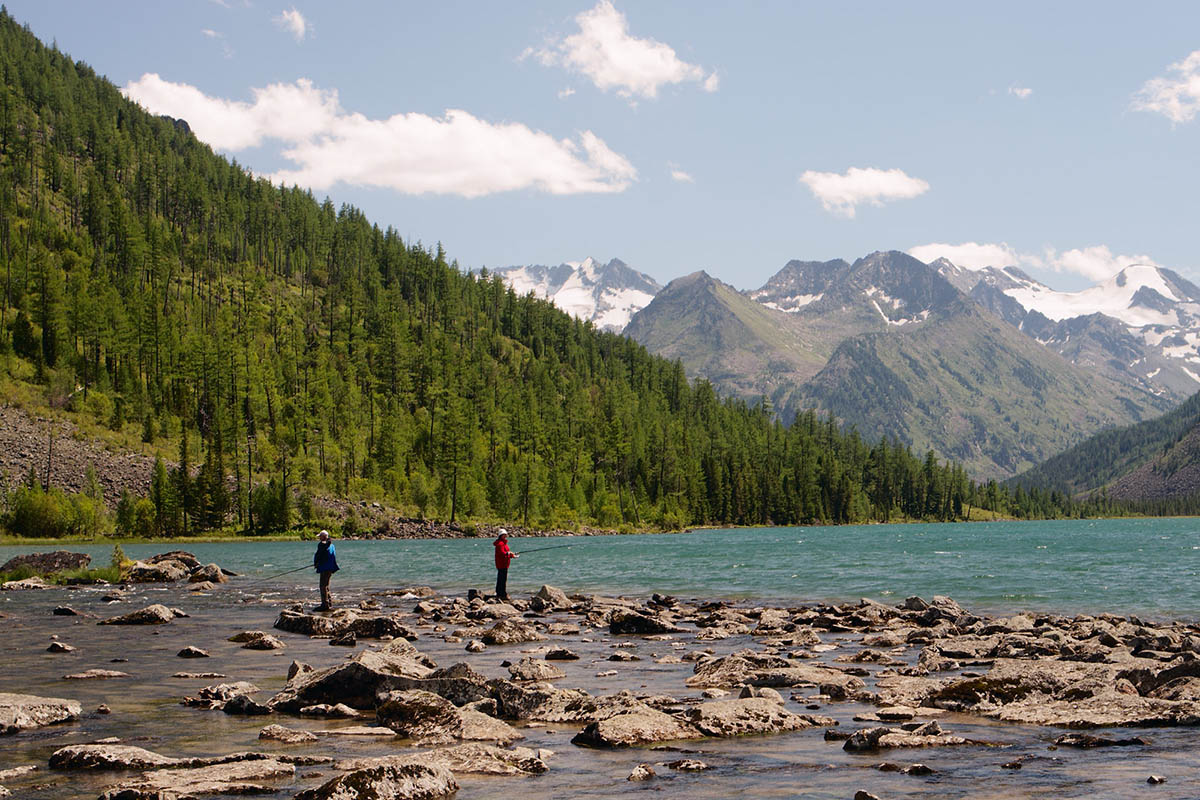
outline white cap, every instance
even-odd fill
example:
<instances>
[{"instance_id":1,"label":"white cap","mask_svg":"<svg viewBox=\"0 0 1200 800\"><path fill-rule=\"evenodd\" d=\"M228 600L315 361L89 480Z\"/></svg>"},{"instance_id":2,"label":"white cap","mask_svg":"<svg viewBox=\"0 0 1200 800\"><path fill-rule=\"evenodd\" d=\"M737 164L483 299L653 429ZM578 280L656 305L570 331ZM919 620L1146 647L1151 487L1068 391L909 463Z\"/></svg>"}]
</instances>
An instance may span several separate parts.
<instances>
[{"instance_id":1,"label":"white cap","mask_svg":"<svg viewBox=\"0 0 1200 800\"><path fill-rule=\"evenodd\" d=\"M330 535L328 530L322 530L319 534L319 538L328 537Z\"/></svg>"},{"instance_id":2,"label":"white cap","mask_svg":"<svg viewBox=\"0 0 1200 800\"><path fill-rule=\"evenodd\" d=\"M502 536L506 536L508 535L508 531L504 528L500 528L498 532L498 535Z\"/></svg>"}]
</instances>

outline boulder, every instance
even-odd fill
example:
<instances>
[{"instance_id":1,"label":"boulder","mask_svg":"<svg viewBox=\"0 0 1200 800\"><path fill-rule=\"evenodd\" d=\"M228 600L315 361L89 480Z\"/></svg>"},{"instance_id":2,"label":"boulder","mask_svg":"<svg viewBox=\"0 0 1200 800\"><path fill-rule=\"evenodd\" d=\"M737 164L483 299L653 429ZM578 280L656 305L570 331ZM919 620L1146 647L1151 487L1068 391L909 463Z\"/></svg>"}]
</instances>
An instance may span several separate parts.
<instances>
[{"instance_id":1,"label":"boulder","mask_svg":"<svg viewBox=\"0 0 1200 800\"><path fill-rule=\"evenodd\" d=\"M430 674L436 664L403 639L396 639L378 650L360 650L346 663L310 672L298 672L282 690L271 699L270 705L280 711L297 712L306 706L342 703L358 709L375 709L377 693L396 688L397 679L425 678Z\"/></svg>"},{"instance_id":2,"label":"boulder","mask_svg":"<svg viewBox=\"0 0 1200 800\"><path fill-rule=\"evenodd\" d=\"M210 657L210 654L205 650L192 646L188 646L177 652L177 657L184 658L203 658Z\"/></svg>"},{"instance_id":3,"label":"boulder","mask_svg":"<svg viewBox=\"0 0 1200 800\"><path fill-rule=\"evenodd\" d=\"M632 781L637 782L650 780L657 775L650 764L642 763L634 767L626 781Z\"/></svg>"},{"instance_id":4,"label":"boulder","mask_svg":"<svg viewBox=\"0 0 1200 800\"><path fill-rule=\"evenodd\" d=\"M786 732L816 727L828 727L838 724L833 718L794 714L772 699L750 697L709 702L687 708L680 714L681 718L707 736L722 737Z\"/></svg>"},{"instance_id":5,"label":"boulder","mask_svg":"<svg viewBox=\"0 0 1200 800\"><path fill-rule=\"evenodd\" d=\"M223 704L222 709L226 714L237 715L266 715L272 713L272 709L268 706L256 701L247 694L243 694L232 698Z\"/></svg>"},{"instance_id":6,"label":"boulder","mask_svg":"<svg viewBox=\"0 0 1200 800\"><path fill-rule=\"evenodd\" d=\"M52 615L57 616L80 616L80 612L68 606L57 606L52 610Z\"/></svg>"},{"instance_id":7,"label":"boulder","mask_svg":"<svg viewBox=\"0 0 1200 800\"><path fill-rule=\"evenodd\" d=\"M695 728L664 712L643 705L628 711L589 724L570 741L577 746L599 748L609 748L635 746L671 741L700 738L703 734Z\"/></svg>"},{"instance_id":8,"label":"boulder","mask_svg":"<svg viewBox=\"0 0 1200 800\"><path fill-rule=\"evenodd\" d=\"M216 563L211 563L193 569L188 577L188 582L193 584L197 583L206 582L213 584L224 583L228 580L221 568Z\"/></svg>"},{"instance_id":9,"label":"boulder","mask_svg":"<svg viewBox=\"0 0 1200 800\"><path fill-rule=\"evenodd\" d=\"M457 708L449 701L433 693L421 690L407 690L386 693L380 696L376 712L379 723L389 727L402 737L428 743L447 743L461 738L463 722Z\"/></svg>"},{"instance_id":10,"label":"boulder","mask_svg":"<svg viewBox=\"0 0 1200 800\"><path fill-rule=\"evenodd\" d=\"M962 737L949 735L943 732L936 722L929 722L910 731L902 728L892 728L883 726L856 731L844 742L843 749L853 752L902 747L950 746L974 743Z\"/></svg>"},{"instance_id":11,"label":"boulder","mask_svg":"<svg viewBox=\"0 0 1200 800\"><path fill-rule=\"evenodd\" d=\"M394 678L389 683L390 688L396 690L418 689L428 691L447 699L458 707L491 697L492 691L487 678L474 670L464 661L445 668L437 669L420 678Z\"/></svg>"},{"instance_id":12,"label":"boulder","mask_svg":"<svg viewBox=\"0 0 1200 800\"><path fill-rule=\"evenodd\" d=\"M35 576L21 580L13 580L7 581L0 585L0 590L10 591L13 590L28 590L49 589L53 587L53 584L48 583L40 577Z\"/></svg>"},{"instance_id":13,"label":"boulder","mask_svg":"<svg viewBox=\"0 0 1200 800\"><path fill-rule=\"evenodd\" d=\"M5 735L58 723L78 720L81 715L81 705L78 701L66 699L42 697L24 694L0 693L0 735Z\"/></svg>"},{"instance_id":14,"label":"boulder","mask_svg":"<svg viewBox=\"0 0 1200 800\"><path fill-rule=\"evenodd\" d=\"M72 770L93 770L97 771L116 770L150 769L179 765L182 760L166 756L135 746L115 744L86 744L68 746L56 750L49 759L49 766L53 769Z\"/></svg>"},{"instance_id":15,"label":"boulder","mask_svg":"<svg viewBox=\"0 0 1200 800\"><path fill-rule=\"evenodd\" d=\"M272 740L287 744L296 744L309 743L318 741L317 735L311 731L292 729L276 724L272 724L261 729L258 736L259 740Z\"/></svg>"},{"instance_id":16,"label":"boulder","mask_svg":"<svg viewBox=\"0 0 1200 800\"><path fill-rule=\"evenodd\" d=\"M323 616L288 610L280 611L273 627L283 631L311 636L334 636L338 631L338 622L333 616Z\"/></svg>"},{"instance_id":17,"label":"boulder","mask_svg":"<svg viewBox=\"0 0 1200 800\"><path fill-rule=\"evenodd\" d=\"M534 611L541 612L571 608L572 603L564 591L558 588L547 585L543 585L539 591L531 598L530 606Z\"/></svg>"},{"instance_id":18,"label":"boulder","mask_svg":"<svg viewBox=\"0 0 1200 800\"><path fill-rule=\"evenodd\" d=\"M201 562L192 554L186 551L176 550L158 554L143 560L147 563L152 564L157 564L167 561L172 561L180 563L189 571L193 570L201 566Z\"/></svg>"},{"instance_id":19,"label":"boulder","mask_svg":"<svg viewBox=\"0 0 1200 800\"><path fill-rule=\"evenodd\" d=\"M78 649L71 645L62 642L54 641L47 648L47 652L56 653L65 653L74 652Z\"/></svg>"},{"instance_id":20,"label":"boulder","mask_svg":"<svg viewBox=\"0 0 1200 800\"><path fill-rule=\"evenodd\" d=\"M565 672L544 660L526 657L515 664L511 664L508 668L513 680L520 681L552 681L565 677Z\"/></svg>"},{"instance_id":21,"label":"boulder","mask_svg":"<svg viewBox=\"0 0 1200 800\"><path fill-rule=\"evenodd\" d=\"M484 643L491 645L498 645L520 643L545 640L544 636L539 633L532 625L515 619L501 619L481 637Z\"/></svg>"},{"instance_id":22,"label":"boulder","mask_svg":"<svg viewBox=\"0 0 1200 800\"><path fill-rule=\"evenodd\" d=\"M553 648L546 652L544 657L546 661L557 660L579 660L579 655L568 649L564 648Z\"/></svg>"},{"instance_id":23,"label":"boulder","mask_svg":"<svg viewBox=\"0 0 1200 800\"><path fill-rule=\"evenodd\" d=\"M696 772L709 769L709 766L703 761L696 759L680 759L668 762L663 765L673 770L688 772Z\"/></svg>"},{"instance_id":24,"label":"boulder","mask_svg":"<svg viewBox=\"0 0 1200 800\"><path fill-rule=\"evenodd\" d=\"M644 635L652 635L670 633L681 633L682 629L667 621L632 610L613 610L610 619L610 633L617 635L625 634Z\"/></svg>"},{"instance_id":25,"label":"boulder","mask_svg":"<svg viewBox=\"0 0 1200 800\"><path fill-rule=\"evenodd\" d=\"M596 701L589 693L576 689L562 689L546 686L524 686L505 680L493 680L488 684L497 705L497 713L501 718L544 722L581 722L593 720L596 710Z\"/></svg>"},{"instance_id":26,"label":"boulder","mask_svg":"<svg viewBox=\"0 0 1200 800\"><path fill-rule=\"evenodd\" d=\"M165 624L170 622L177 616L171 609L161 604L153 604L137 611L100 621L98 625L150 625Z\"/></svg>"},{"instance_id":27,"label":"boulder","mask_svg":"<svg viewBox=\"0 0 1200 800\"><path fill-rule=\"evenodd\" d=\"M180 561L165 559L155 563L137 561L128 569L127 576L129 581L136 583L159 582L175 582L187 577L190 572L190 568Z\"/></svg>"},{"instance_id":28,"label":"boulder","mask_svg":"<svg viewBox=\"0 0 1200 800\"><path fill-rule=\"evenodd\" d=\"M259 637L251 638L242 645L242 649L247 649L263 651L278 650L285 649L286 645L283 641L269 634L265 634Z\"/></svg>"},{"instance_id":29,"label":"boulder","mask_svg":"<svg viewBox=\"0 0 1200 800\"><path fill-rule=\"evenodd\" d=\"M474 774L504 776L521 776L545 773L548 768L542 758L531 749L520 747L506 750L492 745L469 743L408 755L358 758L340 762L337 766L342 769L354 770L392 765L396 766L413 763L426 764L444 768L455 774Z\"/></svg>"},{"instance_id":30,"label":"boulder","mask_svg":"<svg viewBox=\"0 0 1200 800\"><path fill-rule=\"evenodd\" d=\"M275 792L278 784L294 780L295 766L271 758L267 758L192 768L176 768L158 769L107 789L100 796L100 800L163 800L167 798L189 798L209 795L248 794L267 794Z\"/></svg>"},{"instance_id":31,"label":"boulder","mask_svg":"<svg viewBox=\"0 0 1200 800\"><path fill-rule=\"evenodd\" d=\"M524 738L519 731L501 720L495 718L481 711L466 707L457 709L462 720L462 729L461 738L465 741L491 741L503 746Z\"/></svg>"},{"instance_id":32,"label":"boulder","mask_svg":"<svg viewBox=\"0 0 1200 800\"><path fill-rule=\"evenodd\" d=\"M0 573L8 573L26 565L40 575L47 575L64 571L83 569L90 565L91 557L87 554L58 550L56 551L29 554L14 557L5 562L0 568Z\"/></svg>"},{"instance_id":33,"label":"boulder","mask_svg":"<svg viewBox=\"0 0 1200 800\"><path fill-rule=\"evenodd\" d=\"M459 788L450 770L442 766L407 761L399 763L357 769L332 779L319 787L296 794L294 800L349 800L353 798L385 800L438 800L452 797Z\"/></svg>"},{"instance_id":34,"label":"boulder","mask_svg":"<svg viewBox=\"0 0 1200 800\"><path fill-rule=\"evenodd\" d=\"M198 697L186 697L182 702L186 706L214 709L221 708L227 703L237 697L258 692L259 688L253 684L245 681L219 684L204 687L198 691Z\"/></svg>"},{"instance_id":35,"label":"boulder","mask_svg":"<svg viewBox=\"0 0 1200 800\"><path fill-rule=\"evenodd\" d=\"M302 716L333 718L340 718L344 719L353 718L360 716L356 710L342 703L332 705L328 704L318 704L301 708L298 713Z\"/></svg>"}]
</instances>

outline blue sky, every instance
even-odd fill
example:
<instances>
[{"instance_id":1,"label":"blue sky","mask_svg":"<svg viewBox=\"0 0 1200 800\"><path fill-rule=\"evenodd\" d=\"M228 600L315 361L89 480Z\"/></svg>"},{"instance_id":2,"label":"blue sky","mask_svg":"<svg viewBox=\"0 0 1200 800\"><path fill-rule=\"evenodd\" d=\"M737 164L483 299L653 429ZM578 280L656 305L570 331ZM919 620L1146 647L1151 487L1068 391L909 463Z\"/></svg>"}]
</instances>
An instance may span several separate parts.
<instances>
[{"instance_id":1,"label":"blue sky","mask_svg":"<svg viewBox=\"0 0 1200 800\"><path fill-rule=\"evenodd\" d=\"M1193 3L947 3L651 2L414 2L290 3L236 0L92 3L51 0L9 0L9 14L107 77L152 111L186 117L200 137L258 173L300 183L429 245L440 240L464 268L618 257L664 283L700 268L744 290L759 287L789 259L856 258L876 250L905 249L927 260L943 254L968 267L1014 262L1056 289L1076 289L1102 279L1128 263L1152 261L1200 281L1195 229L1200 212L1200 5Z\"/></svg>"}]
</instances>

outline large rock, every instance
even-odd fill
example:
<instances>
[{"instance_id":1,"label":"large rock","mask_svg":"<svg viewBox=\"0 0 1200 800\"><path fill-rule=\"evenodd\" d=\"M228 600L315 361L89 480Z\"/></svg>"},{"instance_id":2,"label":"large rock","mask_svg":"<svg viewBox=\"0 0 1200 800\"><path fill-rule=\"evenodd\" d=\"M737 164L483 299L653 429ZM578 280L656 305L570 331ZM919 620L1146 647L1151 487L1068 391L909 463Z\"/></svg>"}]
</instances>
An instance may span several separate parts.
<instances>
[{"instance_id":1,"label":"large rock","mask_svg":"<svg viewBox=\"0 0 1200 800\"><path fill-rule=\"evenodd\" d=\"M843 749L853 752L904 747L952 746L975 743L962 737L946 734L936 722L929 722L910 731L901 728L877 727L857 731L844 742Z\"/></svg>"},{"instance_id":2,"label":"large rock","mask_svg":"<svg viewBox=\"0 0 1200 800\"><path fill-rule=\"evenodd\" d=\"M696 688L728 688L741 684L776 687L814 686L821 693L840 699L846 698L866 686L861 679L839 670L812 664L802 664L776 656L744 650L727 656L697 663L693 675L684 681L688 686Z\"/></svg>"},{"instance_id":3,"label":"large rock","mask_svg":"<svg viewBox=\"0 0 1200 800\"><path fill-rule=\"evenodd\" d=\"M402 679L425 678L432 672L436 664L403 639L398 639L377 650L363 650L358 652L346 663L319 670L297 673L282 690L271 699L270 704L274 709L295 713L304 707L320 704L344 704L357 709L375 709L377 693L394 689L393 680Z\"/></svg>"},{"instance_id":4,"label":"large rock","mask_svg":"<svg viewBox=\"0 0 1200 800\"><path fill-rule=\"evenodd\" d=\"M624 634L651 635L682 632L682 629L667 621L632 610L614 610L610 618L610 632L615 635Z\"/></svg>"},{"instance_id":5,"label":"large rock","mask_svg":"<svg viewBox=\"0 0 1200 800\"><path fill-rule=\"evenodd\" d=\"M530 606L534 611L543 612L570 608L572 604L565 592L559 588L547 585L543 585L539 591L531 598Z\"/></svg>"},{"instance_id":6,"label":"large rock","mask_svg":"<svg viewBox=\"0 0 1200 800\"><path fill-rule=\"evenodd\" d=\"M24 694L0 693L0 735L5 735L58 723L74 721L80 718L82 709L78 701L59 698L42 697Z\"/></svg>"},{"instance_id":7,"label":"large rock","mask_svg":"<svg viewBox=\"0 0 1200 800\"><path fill-rule=\"evenodd\" d=\"M528 721L551 722L581 722L595 719L596 701L589 693L576 689L561 689L545 686L522 686L507 680L493 680L489 684L497 704L497 713L502 718Z\"/></svg>"},{"instance_id":8,"label":"large rock","mask_svg":"<svg viewBox=\"0 0 1200 800\"><path fill-rule=\"evenodd\" d=\"M443 766L407 761L357 769L337 777L316 788L297 794L293 800L438 800L452 797L459 788L450 770Z\"/></svg>"},{"instance_id":9,"label":"large rock","mask_svg":"<svg viewBox=\"0 0 1200 800\"><path fill-rule=\"evenodd\" d=\"M419 763L443 767L455 774L474 774L504 776L519 776L545 773L548 768L544 761L531 749L522 747L507 749L485 744L469 743L410 755L353 759L339 763L338 768L353 770L392 765Z\"/></svg>"},{"instance_id":10,"label":"large rock","mask_svg":"<svg viewBox=\"0 0 1200 800\"><path fill-rule=\"evenodd\" d=\"M22 566L28 566L40 575L46 575L69 570L85 569L90 563L91 557L87 554L58 550L56 551L28 554L11 558L0 567L0 573L9 573Z\"/></svg>"},{"instance_id":11,"label":"large rock","mask_svg":"<svg viewBox=\"0 0 1200 800\"><path fill-rule=\"evenodd\" d=\"M54 769L71 770L94 770L98 771L115 770L151 769L179 765L183 760L166 756L135 746L115 744L86 744L66 746L55 751L49 759L49 766Z\"/></svg>"},{"instance_id":12,"label":"large rock","mask_svg":"<svg viewBox=\"0 0 1200 800\"><path fill-rule=\"evenodd\" d=\"M455 706L447 700L430 692L419 690L406 690L386 693L380 696L376 712L379 723L389 727L402 737L426 743L444 743L460 739L462 735L462 718Z\"/></svg>"},{"instance_id":13,"label":"large rock","mask_svg":"<svg viewBox=\"0 0 1200 800\"><path fill-rule=\"evenodd\" d=\"M13 580L7 581L0 585L0 590L8 591L19 590L27 590L50 589L54 585L46 582L43 578L36 576L20 580Z\"/></svg>"},{"instance_id":14,"label":"large rock","mask_svg":"<svg viewBox=\"0 0 1200 800\"><path fill-rule=\"evenodd\" d=\"M755 734L777 733L817 727L828 727L838 724L833 718L794 714L769 698L750 697L752 698L722 700L700 704L686 709L680 716L703 734L716 737L726 737Z\"/></svg>"},{"instance_id":15,"label":"large rock","mask_svg":"<svg viewBox=\"0 0 1200 800\"><path fill-rule=\"evenodd\" d=\"M275 628L289 632L313 636L327 636L332 637L351 633L360 638L379 638L388 637L414 640L418 638L415 632L395 617L384 615L361 615L353 609L343 609L330 616L315 615L286 609L280 613L274 624Z\"/></svg>"},{"instance_id":16,"label":"large rock","mask_svg":"<svg viewBox=\"0 0 1200 800\"><path fill-rule=\"evenodd\" d=\"M194 583L209 582L213 584L224 583L228 580L221 568L215 562L195 568L188 577L188 583Z\"/></svg>"},{"instance_id":17,"label":"large rock","mask_svg":"<svg viewBox=\"0 0 1200 800\"><path fill-rule=\"evenodd\" d=\"M186 551L176 550L163 553L144 559L144 562L151 564L157 564L167 561L173 561L183 564L186 569L190 571L195 569L201 566L201 562L192 554Z\"/></svg>"},{"instance_id":18,"label":"large rock","mask_svg":"<svg viewBox=\"0 0 1200 800\"><path fill-rule=\"evenodd\" d=\"M578 746L600 748L610 748L643 745L670 741L701 738L702 734L695 728L661 711L643 705L620 714L589 724L570 741Z\"/></svg>"},{"instance_id":19,"label":"large rock","mask_svg":"<svg viewBox=\"0 0 1200 800\"><path fill-rule=\"evenodd\" d=\"M162 582L175 582L187 577L190 573L190 568L182 562L170 559L166 559L153 563L142 561L136 561L128 570L128 580L135 583Z\"/></svg>"},{"instance_id":20,"label":"large rock","mask_svg":"<svg viewBox=\"0 0 1200 800\"><path fill-rule=\"evenodd\" d=\"M98 680L131 677L129 673L121 671L94 668L78 673L69 674L62 676L62 680Z\"/></svg>"},{"instance_id":21,"label":"large rock","mask_svg":"<svg viewBox=\"0 0 1200 800\"><path fill-rule=\"evenodd\" d=\"M544 636L539 633L532 625L515 619L502 619L480 637L487 645L499 645L546 640Z\"/></svg>"},{"instance_id":22,"label":"large rock","mask_svg":"<svg viewBox=\"0 0 1200 800\"><path fill-rule=\"evenodd\" d=\"M176 617L176 613L166 606L161 604L153 604L137 611L100 621L98 625L153 625L169 623Z\"/></svg>"},{"instance_id":23,"label":"large rock","mask_svg":"<svg viewBox=\"0 0 1200 800\"><path fill-rule=\"evenodd\" d=\"M513 680L520 681L552 681L565 677L565 673L557 667L543 660L530 657L525 657L515 664L511 664L508 668Z\"/></svg>"},{"instance_id":24,"label":"large rock","mask_svg":"<svg viewBox=\"0 0 1200 800\"><path fill-rule=\"evenodd\" d=\"M292 729L276 724L272 724L261 729L258 736L259 740L272 740L287 744L299 744L316 742L318 738L315 733L305 730Z\"/></svg>"},{"instance_id":25,"label":"large rock","mask_svg":"<svg viewBox=\"0 0 1200 800\"><path fill-rule=\"evenodd\" d=\"M487 677L473 670L466 662L460 662L446 668L437 669L420 678L395 678L389 682L389 687L395 690L419 689L431 692L440 696L459 706L489 698L493 695Z\"/></svg>"},{"instance_id":26,"label":"large rock","mask_svg":"<svg viewBox=\"0 0 1200 800\"><path fill-rule=\"evenodd\" d=\"M459 708L458 712L462 720L462 729L461 738L465 741L491 741L503 746L524 738L519 731L506 723L483 712L472 708Z\"/></svg>"},{"instance_id":27,"label":"large rock","mask_svg":"<svg viewBox=\"0 0 1200 800\"><path fill-rule=\"evenodd\" d=\"M295 769L292 765L274 759L266 758L193 768L167 768L145 773L138 778L110 787L100 796L100 800L170 800L213 795L229 795L270 794L277 790L277 785L294 779Z\"/></svg>"}]
</instances>

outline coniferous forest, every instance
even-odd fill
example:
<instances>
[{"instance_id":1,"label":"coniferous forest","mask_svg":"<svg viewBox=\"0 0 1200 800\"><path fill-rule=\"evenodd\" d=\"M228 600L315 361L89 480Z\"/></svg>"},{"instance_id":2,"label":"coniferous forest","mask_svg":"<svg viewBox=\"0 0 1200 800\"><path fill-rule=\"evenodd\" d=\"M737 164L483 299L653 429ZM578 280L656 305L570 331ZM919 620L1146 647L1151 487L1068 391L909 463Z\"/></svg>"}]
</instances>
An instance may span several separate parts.
<instances>
[{"instance_id":1,"label":"coniferous forest","mask_svg":"<svg viewBox=\"0 0 1200 800\"><path fill-rule=\"evenodd\" d=\"M0 281L0 360L9 386L32 386L47 404L90 415L110 429L174 454L156 467L148 497L125 497L116 517L122 529L153 535L181 535L226 526L252 531L289 526L310 516L312 496L378 500L402 513L450 521L501 520L542 527L673 528L701 524L783 524L979 518L983 512L1042 517L1089 513L1062 493L973 484L962 468L888 440L868 442L809 412L786 428L763 406L719 398L711 386L622 336L599 332L541 300L516 294L494 277L464 273L441 246L406 240L354 208L254 177L198 141L183 122L149 115L81 62L43 44L5 12L0 13ZM8 518L46 493L32 476L9 476Z\"/></svg>"}]
</instances>

